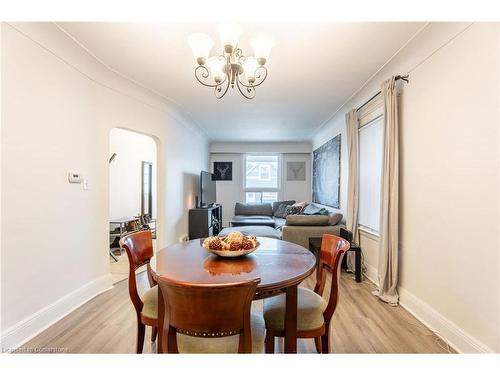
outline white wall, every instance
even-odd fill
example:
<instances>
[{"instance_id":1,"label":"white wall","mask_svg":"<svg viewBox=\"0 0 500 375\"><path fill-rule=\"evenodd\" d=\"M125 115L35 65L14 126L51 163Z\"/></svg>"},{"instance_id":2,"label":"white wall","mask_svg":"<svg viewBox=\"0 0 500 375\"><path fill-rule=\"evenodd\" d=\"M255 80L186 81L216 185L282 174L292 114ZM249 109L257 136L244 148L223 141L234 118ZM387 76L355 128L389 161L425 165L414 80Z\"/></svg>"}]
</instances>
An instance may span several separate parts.
<instances>
[{"instance_id":1,"label":"white wall","mask_svg":"<svg viewBox=\"0 0 500 375\"><path fill-rule=\"evenodd\" d=\"M115 152L117 155L109 166L109 214L111 219L136 216L140 214L142 209L142 162L149 162L153 164L152 188L152 195L153 215L155 218L157 214L156 197L156 177L157 173L156 168L156 142L151 137L123 129L117 128L113 128L110 132L110 141L109 158Z\"/></svg>"},{"instance_id":2,"label":"white wall","mask_svg":"<svg viewBox=\"0 0 500 375\"><path fill-rule=\"evenodd\" d=\"M311 147L309 143L272 142L268 143L251 143L223 143L211 144L210 149L210 171L213 172L213 161L229 161L233 163L233 177L232 181L217 181L217 202L223 204L223 224L228 227L230 219L234 216L234 207L236 202L245 202L244 185L244 153L265 152L281 153L281 181L280 200L311 201ZM304 161L306 164L306 181L287 181L286 176L286 161Z\"/></svg>"},{"instance_id":3,"label":"white wall","mask_svg":"<svg viewBox=\"0 0 500 375\"><path fill-rule=\"evenodd\" d=\"M341 132L343 139L341 170L341 210L346 208L347 156L345 145L345 113L360 105L378 91L382 81L392 75L410 73L410 83L403 87L400 102L401 151L400 200L400 287L401 303L449 340L451 344L461 351L500 351L499 244L498 230L499 182L498 128L499 124L499 24L483 24L435 23L429 25L416 37L363 88L352 97L314 136L313 149ZM377 267L378 254L367 254L366 259L369 267ZM377 247L371 243L362 250L377 251Z\"/></svg>"},{"instance_id":4,"label":"white wall","mask_svg":"<svg viewBox=\"0 0 500 375\"><path fill-rule=\"evenodd\" d=\"M109 136L111 128L120 127L151 135L158 145L158 248L174 242L187 231L187 210L194 205L194 196L198 190L197 179L200 170L208 168L208 141L198 128L162 99L112 73L88 55L50 23L27 23L10 25L2 23L2 136L1 140L2 182L2 218L10 218L2 221L1 288L2 296L1 325L3 348L15 347L96 294L111 287L108 256L109 184L108 176ZM67 182L67 171L78 169L89 182L89 191Z\"/></svg>"}]
</instances>

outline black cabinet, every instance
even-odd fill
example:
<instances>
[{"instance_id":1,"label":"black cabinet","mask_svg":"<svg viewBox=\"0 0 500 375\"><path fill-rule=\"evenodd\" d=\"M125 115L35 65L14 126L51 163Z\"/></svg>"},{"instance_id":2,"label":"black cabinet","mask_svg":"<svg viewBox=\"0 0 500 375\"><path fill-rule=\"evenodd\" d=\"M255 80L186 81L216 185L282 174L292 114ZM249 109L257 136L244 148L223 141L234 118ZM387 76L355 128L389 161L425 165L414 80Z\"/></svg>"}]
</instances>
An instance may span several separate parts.
<instances>
[{"instance_id":1,"label":"black cabinet","mask_svg":"<svg viewBox=\"0 0 500 375\"><path fill-rule=\"evenodd\" d=\"M206 237L216 235L222 230L222 205L213 205L215 206L204 208L195 208L189 210L189 240Z\"/></svg>"}]
</instances>

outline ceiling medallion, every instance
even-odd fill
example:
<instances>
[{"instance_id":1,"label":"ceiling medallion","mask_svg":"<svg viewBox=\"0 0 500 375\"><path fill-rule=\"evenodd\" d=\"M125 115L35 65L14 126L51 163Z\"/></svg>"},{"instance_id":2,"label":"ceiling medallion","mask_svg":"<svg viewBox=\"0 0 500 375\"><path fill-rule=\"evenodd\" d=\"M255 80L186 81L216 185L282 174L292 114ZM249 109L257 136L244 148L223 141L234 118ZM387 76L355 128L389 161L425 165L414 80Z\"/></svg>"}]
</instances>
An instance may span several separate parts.
<instances>
[{"instance_id":1,"label":"ceiling medallion","mask_svg":"<svg viewBox=\"0 0 500 375\"><path fill-rule=\"evenodd\" d=\"M219 99L225 96L228 91L229 87L234 88L236 86L242 95L249 100L255 98L255 88L263 83L267 77L268 71L265 65L270 53L273 43L269 38L257 38L252 40L251 44L254 50L254 56L244 56L242 50L238 46L238 39L240 35L240 30L237 26L231 25L225 25L219 29L223 48L222 54L208 57L214 44L212 40L208 35L202 34L194 34L189 36L188 40L198 65L195 69L195 77L202 85L214 88L215 96Z\"/></svg>"}]
</instances>

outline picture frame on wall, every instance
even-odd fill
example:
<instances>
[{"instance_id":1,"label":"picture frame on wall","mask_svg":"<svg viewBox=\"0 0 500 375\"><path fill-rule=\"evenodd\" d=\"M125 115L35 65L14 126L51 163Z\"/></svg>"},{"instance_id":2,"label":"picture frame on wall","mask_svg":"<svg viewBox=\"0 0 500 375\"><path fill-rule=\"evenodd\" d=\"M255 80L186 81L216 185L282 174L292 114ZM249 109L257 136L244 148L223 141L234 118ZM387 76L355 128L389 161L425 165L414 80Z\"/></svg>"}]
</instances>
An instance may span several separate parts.
<instances>
[{"instance_id":1,"label":"picture frame on wall","mask_svg":"<svg viewBox=\"0 0 500 375\"><path fill-rule=\"evenodd\" d=\"M213 168L215 179L215 181L232 181L232 162L214 162Z\"/></svg>"},{"instance_id":2,"label":"picture frame on wall","mask_svg":"<svg viewBox=\"0 0 500 375\"><path fill-rule=\"evenodd\" d=\"M306 179L306 163L303 161L290 161L286 163L286 173L287 181L305 181Z\"/></svg>"}]
</instances>

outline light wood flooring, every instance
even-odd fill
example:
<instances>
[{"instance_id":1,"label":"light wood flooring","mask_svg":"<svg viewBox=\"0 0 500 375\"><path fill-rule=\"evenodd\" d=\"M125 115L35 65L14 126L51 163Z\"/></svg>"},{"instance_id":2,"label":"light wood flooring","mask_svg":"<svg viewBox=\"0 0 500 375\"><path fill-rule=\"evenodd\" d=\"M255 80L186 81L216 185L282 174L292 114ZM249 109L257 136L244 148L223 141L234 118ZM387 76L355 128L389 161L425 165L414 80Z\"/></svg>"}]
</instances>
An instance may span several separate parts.
<instances>
[{"instance_id":1,"label":"light wood flooring","mask_svg":"<svg viewBox=\"0 0 500 375\"><path fill-rule=\"evenodd\" d=\"M403 308L390 306L380 301L372 295L373 285L368 281L359 284L355 282L352 275L343 273L341 279L341 288L338 308L332 319L331 336L332 352L337 353L448 353L447 345ZM23 350L46 348L55 348L70 353L134 353L136 336L136 316L128 295L127 280L116 283L114 288L94 298L34 338L23 346ZM298 353L316 353L313 339L300 339L298 343ZM151 329L147 326L144 353L155 353L157 344L150 342ZM147 287L146 272L138 274L138 280L143 289ZM312 288L314 284L314 275L304 281L303 286ZM283 353L282 339L276 339L276 353ZM256 301L257 307L262 309L262 301Z\"/></svg>"}]
</instances>

